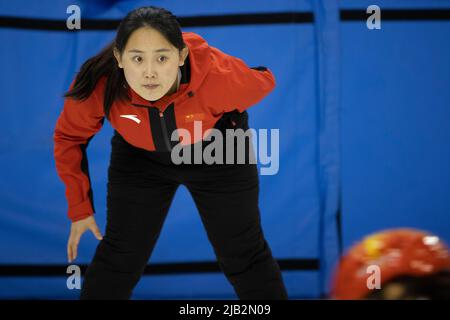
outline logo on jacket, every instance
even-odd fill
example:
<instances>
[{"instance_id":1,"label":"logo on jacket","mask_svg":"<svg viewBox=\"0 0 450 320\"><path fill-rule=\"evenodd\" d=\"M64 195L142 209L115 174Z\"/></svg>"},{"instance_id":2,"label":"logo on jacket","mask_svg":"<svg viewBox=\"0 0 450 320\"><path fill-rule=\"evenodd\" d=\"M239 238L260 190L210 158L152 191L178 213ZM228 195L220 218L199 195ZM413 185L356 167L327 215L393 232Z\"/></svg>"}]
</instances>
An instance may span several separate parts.
<instances>
[{"instance_id":1,"label":"logo on jacket","mask_svg":"<svg viewBox=\"0 0 450 320\"><path fill-rule=\"evenodd\" d=\"M120 115L120 117L126 118L134 121L139 124L141 121L138 117L137 119L137 115Z\"/></svg>"},{"instance_id":2,"label":"logo on jacket","mask_svg":"<svg viewBox=\"0 0 450 320\"><path fill-rule=\"evenodd\" d=\"M193 114L188 114L184 117L186 122L191 122L204 120L205 116L205 114L203 113L195 113Z\"/></svg>"}]
</instances>

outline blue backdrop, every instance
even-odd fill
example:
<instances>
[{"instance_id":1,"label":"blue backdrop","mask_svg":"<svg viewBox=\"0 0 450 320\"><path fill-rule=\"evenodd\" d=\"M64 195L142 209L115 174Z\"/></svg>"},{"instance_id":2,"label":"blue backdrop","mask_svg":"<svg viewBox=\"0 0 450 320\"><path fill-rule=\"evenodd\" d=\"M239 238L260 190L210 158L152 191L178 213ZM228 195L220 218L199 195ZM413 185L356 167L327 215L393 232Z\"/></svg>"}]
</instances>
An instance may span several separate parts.
<instances>
[{"instance_id":1,"label":"blue backdrop","mask_svg":"<svg viewBox=\"0 0 450 320\"><path fill-rule=\"evenodd\" d=\"M82 63L114 38L114 30L83 30L83 19L119 19L136 7L151 5L166 7L179 17L292 12L310 13L311 19L294 18L292 22L191 27L183 27L184 31L195 31L214 46L229 54L239 57L251 66L265 65L275 73L277 88L263 101L248 110L252 128L280 129L280 166L277 175L261 176L260 206L264 231L275 257L280 261L288 291L292 298L315 298L327 293L332 271L341 251L368 233L389 227L410 226L432 231L450 241L450 150L448 146L450 110L450 43L450 20L383 20L383 9L450 8L450 0L376 1L382 10L382 30L370 30L366 27L365 10L371 1L300 0L294 1L83 1L61 0L21 1L0 2L0 17L14 17L53 20L65 23L67 6L75 4L81 8L81 31L39 29L33 20L23 20L27 28L17 28L18 22L0 28L2 73L0 80L1 105L0 152L0 278L0 298L76 298L80 291L67 289L65 269L67 265L66 247L70 229L63 185L56 173L53 157L53 129L63 105L62 97ZM190 194L182 187L178 190L149 265L214 262L214 255ZM144 275L135 290L134 298L234 298L232 287L221 273L180 273ZM93 188L97 222L103 233L105 224L106 180L112 127L106 121L104 126L91 142L88 149L89 166ZM90 262L98 242L91 233L85 233L80 242L76 264L84 265ZM352 9L361 10L363 18L358 20L345 19L339 14Z\"/></svg>"}]
</instances>

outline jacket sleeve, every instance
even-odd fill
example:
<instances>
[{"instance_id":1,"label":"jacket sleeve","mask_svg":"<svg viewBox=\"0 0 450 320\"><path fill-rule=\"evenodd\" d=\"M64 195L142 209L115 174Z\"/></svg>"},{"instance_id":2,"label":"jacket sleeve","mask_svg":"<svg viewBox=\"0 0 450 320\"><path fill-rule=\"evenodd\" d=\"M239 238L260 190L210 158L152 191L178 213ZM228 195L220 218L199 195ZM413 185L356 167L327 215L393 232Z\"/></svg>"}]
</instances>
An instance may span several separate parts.
<instances>
[{"instance_id":1,"label":"jacket sleeve","mask_svg":"<svg viewBox=\"0 0 450 320\"><path fill-rule=\"evenodd\" d=\"M216 100L212 107L214 108L214 113L219 113L232 111L236 109L242 112L260 101L272 91L276 85L273 73L267 68L263 66L254 67L250 67L241 59L227 54L214 47L210 46L212 61L212 85L208 89Z\"/></svg>"},{"instance_id":2,"label":"jacket sleeve","mask_svg":"<svg viewBox=\"0 0 450 320\"><path fill-rule=\"evenodd\" d=\"M54 145L54 156L56 168L58 175L65 184L66 191L65 193L68 204L68 210L67 214L70 220L77 221L94 214L93 194L90 181L86 149L93 136L100 130L103 125L104 120L103 105L102 99L99 99L98 86L86 100L77 100L70 98L65 98L63 109L57 120L53 135ZM70 87L73 88L73 81Z\"/></svg>"}]
</instances>

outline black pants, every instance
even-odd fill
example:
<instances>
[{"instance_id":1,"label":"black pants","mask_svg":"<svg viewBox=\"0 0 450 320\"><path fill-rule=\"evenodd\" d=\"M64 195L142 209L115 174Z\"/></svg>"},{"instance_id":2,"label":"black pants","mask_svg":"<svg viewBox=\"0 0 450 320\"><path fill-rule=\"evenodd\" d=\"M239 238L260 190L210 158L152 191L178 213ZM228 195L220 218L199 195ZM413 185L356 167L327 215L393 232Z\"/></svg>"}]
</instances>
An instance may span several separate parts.
<instances>
[{"instance_id":1,"label":"black pants","mask_svg":"<svg viewBox=\"0 0 450 320\"><path fill-rule=\"evenodd\" d=\"M159 235L177 187L181 184L186 186L194 200L221 269L233 287L239 299L287 299L287 294L278 264L274 259L262 231L258 204L259 184L256 164L190 164L175 165L170 160L170 153L151 152L129 145L116 131L112 141L111 160L108 173L107 216L106 231L85 274L80 299L129 299L147 264Z\"/></svg>"}]
</instances>

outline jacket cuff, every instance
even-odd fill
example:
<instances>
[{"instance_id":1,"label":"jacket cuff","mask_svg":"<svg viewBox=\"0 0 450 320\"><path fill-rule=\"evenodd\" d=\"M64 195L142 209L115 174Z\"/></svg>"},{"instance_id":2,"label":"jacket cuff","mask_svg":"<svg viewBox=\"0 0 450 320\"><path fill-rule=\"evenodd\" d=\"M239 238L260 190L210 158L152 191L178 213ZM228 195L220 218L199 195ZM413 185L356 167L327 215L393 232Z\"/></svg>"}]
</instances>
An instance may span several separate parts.
<instances>
[{"instance_id":1,"label":"jacket cuff","mask_svg":"<svg viewBox=\"0 0 450 320\"><path fill-rule=\"evenodd\" d=\"M91 205L90 200L85 200L77 205L69 208L68 212L68 216L71 221L72 219L72 222L78 221L88 217L94 214L94 211Z\"/></svg>"}]
</instances>

